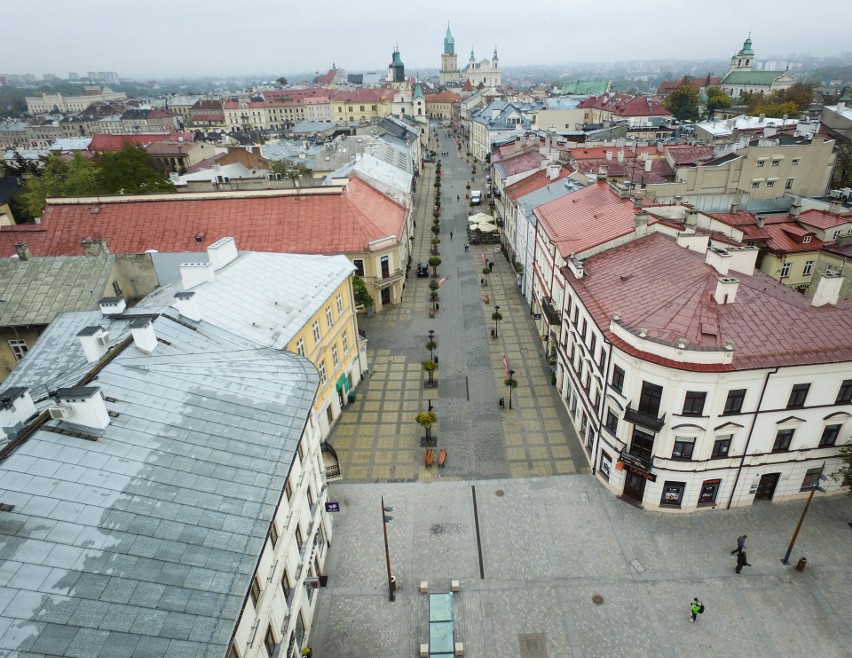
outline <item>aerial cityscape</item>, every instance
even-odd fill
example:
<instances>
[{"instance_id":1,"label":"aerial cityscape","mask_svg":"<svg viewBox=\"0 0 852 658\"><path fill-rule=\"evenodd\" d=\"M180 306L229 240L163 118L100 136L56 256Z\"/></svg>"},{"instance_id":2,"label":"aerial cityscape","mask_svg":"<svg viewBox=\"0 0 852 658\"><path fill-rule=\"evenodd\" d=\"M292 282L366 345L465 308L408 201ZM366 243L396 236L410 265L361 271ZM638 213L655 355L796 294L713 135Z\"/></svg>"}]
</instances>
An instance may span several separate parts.
<instances>
[{"instance_id":1,"label":"aerial cityscape","mask_svg":"<svg viewBox=\"0 0 852 658\"><path fill-rule=\"evenodd\" d=\"M809 6L759 0L746 7L613 4L617 25L548 0L519 28L516 7L460 7L440 0L421 16L381 6L372 19L351 7L324 11L266 3L245 11L215 0L120 19L104 0L83 0L76 6L43 3L54 14L47 28L29 5L5 8L13 30L0 75L0 656L219 656L231 658L470 656L537 658L646 655L851 656L846 596L852 585L852 108L851 9L817 0ZM37 30L48 49L28 46Z\"/></svg>"}]
</instances>

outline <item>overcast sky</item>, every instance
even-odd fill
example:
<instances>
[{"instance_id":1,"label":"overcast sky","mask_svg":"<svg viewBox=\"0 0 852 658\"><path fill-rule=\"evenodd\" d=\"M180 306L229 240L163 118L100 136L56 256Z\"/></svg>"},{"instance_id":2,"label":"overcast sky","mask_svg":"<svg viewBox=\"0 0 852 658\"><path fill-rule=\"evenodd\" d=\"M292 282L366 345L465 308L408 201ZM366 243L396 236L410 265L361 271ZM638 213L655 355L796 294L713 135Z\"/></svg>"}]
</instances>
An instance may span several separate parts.
<instances>
[{"instance_id":1,"label":"overcast sky","mask_svg":"<svg viewBox=\"0 0 852 658\"><path fill-rule=\"evenodd\" d=\"M477 60L490 57L496 45L502 66L647 59L727 59L739 49L750 30L758 60L795 53L826 55L852 50L852 2L845 0L716 0L707 3L694 0L538 0L529 4L499 0L427 0L423 2L388 0L307 2L295 0L47 0L4 1L1 14L4 27L0 73L53 73L64 78L68 72L113 71L124 77L141 79L204 76L289 74L327 70L333 63L348 71L385 70L397 42L408 74L424 68L439 68L444 34L449 20L461 66L466 63L473 46Z\"/></svg>"}]
</instances>

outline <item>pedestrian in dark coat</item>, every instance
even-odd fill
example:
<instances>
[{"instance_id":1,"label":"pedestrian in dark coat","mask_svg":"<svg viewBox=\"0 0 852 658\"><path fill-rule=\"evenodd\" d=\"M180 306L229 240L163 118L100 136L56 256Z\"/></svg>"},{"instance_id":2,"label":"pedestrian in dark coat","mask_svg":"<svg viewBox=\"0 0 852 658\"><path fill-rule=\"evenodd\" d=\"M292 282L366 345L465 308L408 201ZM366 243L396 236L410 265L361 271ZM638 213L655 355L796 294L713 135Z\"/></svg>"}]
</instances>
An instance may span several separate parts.
<instances>
[{"instance_id":1,"label":"pedestrian in dark coat","mask_svg":"<svg viewBox=\"0 0 852 658\"><path fill-rule=\"evenodd\" d=\"M745 551L741 551L737 556L737 565L735 570L737 574L740 574L743 567L746 566L753 566L747 562L747 555Z\"/></svg>"},{"instance_id":2,"label":"pedestrian in dark coat","mask_svg":"<svg viewBox=\"0 0 852 658\"><path fill-rule=\"evenodd\" d=\"M731 551L732 555L736 553L742 553L745 549L745 540L747 539L747 535L738 536L737 541L737 548Z\"/></svg>"}]
</instances>

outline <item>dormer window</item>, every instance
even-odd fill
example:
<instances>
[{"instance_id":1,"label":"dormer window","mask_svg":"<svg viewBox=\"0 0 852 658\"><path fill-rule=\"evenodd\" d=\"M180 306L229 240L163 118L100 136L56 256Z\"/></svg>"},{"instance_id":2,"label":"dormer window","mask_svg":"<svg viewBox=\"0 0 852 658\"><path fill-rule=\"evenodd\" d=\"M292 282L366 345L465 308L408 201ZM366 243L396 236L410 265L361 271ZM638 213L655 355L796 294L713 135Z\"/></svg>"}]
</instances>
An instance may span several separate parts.
<instances>
[{"instance_id":1,"label":"dormer window","mask_svg":"<svg viewBox=\"0 0 852 658\"><path fill-rule=\"evenodd\" d=\"M810 243L812 238L813 237L809 235L805 235L804 237L803 235L802 243L805 244Z\"/></svg>"}]
</instances>

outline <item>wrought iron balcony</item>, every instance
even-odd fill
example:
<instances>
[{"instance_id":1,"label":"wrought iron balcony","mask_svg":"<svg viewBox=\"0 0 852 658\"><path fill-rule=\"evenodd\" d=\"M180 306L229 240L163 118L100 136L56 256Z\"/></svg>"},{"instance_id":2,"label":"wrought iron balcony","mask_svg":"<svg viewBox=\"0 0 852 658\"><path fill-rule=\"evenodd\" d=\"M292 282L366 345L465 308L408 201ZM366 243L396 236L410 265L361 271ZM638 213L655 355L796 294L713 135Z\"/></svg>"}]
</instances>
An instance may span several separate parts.
<instances>
[{"instance_id":1,"label":"wrought iron balcony","mask_svg":"<svg viewBox=\"0 0 852 658\"><path fill-rule=\"evenodd\" d=\"M546 297L541 300L541 307L549 325L561 325L561 320L560 315L552 304L552 300L548 297Z\"/></svg>"},{"instance_id":2,"label":"wrought iron balcony","mask_svg":"<svg viewBox=\"0 0 852 658\"><path fill-rule=\"evenodd\" d=\"M665 426L665 414L659 418L654 415L634 409L628 405L624 415L624 420L648 429L658 432Z\"/></svg>"}]
</instances>

